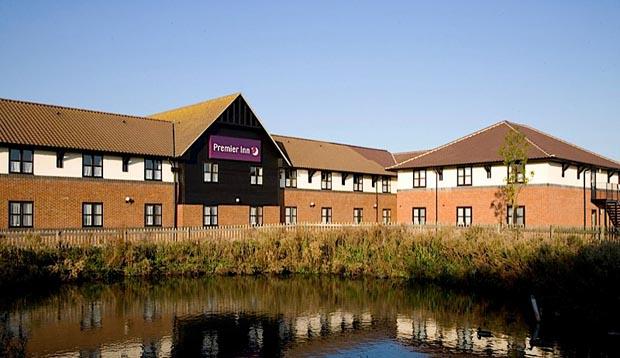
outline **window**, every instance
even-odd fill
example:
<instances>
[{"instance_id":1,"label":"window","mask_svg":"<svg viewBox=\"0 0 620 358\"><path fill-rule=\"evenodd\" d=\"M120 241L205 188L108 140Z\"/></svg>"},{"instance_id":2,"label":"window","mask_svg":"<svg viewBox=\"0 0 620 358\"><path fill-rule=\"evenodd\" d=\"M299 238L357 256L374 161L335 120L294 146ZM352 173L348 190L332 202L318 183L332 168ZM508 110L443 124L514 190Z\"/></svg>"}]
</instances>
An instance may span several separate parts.
<instances>
[{"instance_id":1,"label":"window","mask_svg":"<svg viewBox=\"0 0 620 358\"><path fill-rule=\"evenodd\" d=\"M33 174L33 151L26 149L10 149L9 172L12 173L16 173Z\"/></svg>"},{"instance_id":2,"label":"window","mask_svg":"<svg viewBox=\"0 0 620 358\"><path fill-rule=\"evenodd\" d=\"M508 178L510 182L523 183L524 181L525 166L521 163L511 163L508 168Z\"/></svg>"},{"instance_id":3,"label":"window","mask_svg":"<svg viewBox=\"0 0 620 358\"><path fill-rule=\"evenodd\" d=\"M262 185L263 183L263 168L261 167L251 166L250 169L250 181L251 185Z\"/></svg>"},{"instance_id":4,"label":"window","mask_svg":"<svg viewBox=\"0 0 620 358\"><path fill-rule=\"evenodd\" d=\"M130 157L123 157L122 160L122 172L128 172L130 160Z\"/></svg>"},{"instance_id":5,"label":"window","mask_svg":"<svg viewBox=\"0 0 620 358\"><path fill-rule=\"evenodd\" d=\"M207 205L203 206L203 226L217 226L218 224L218 207L216 206L205 206Z\"/></svg>"},{"instance_id":6,"label":"window","mask_svg":"<svg viewBox=\"0 0 620 358\"><path fill-rule=\"evenodd\" d=\"M413 187L415 188L419 188L426 187L426 170L417 170L413 172Z\"/></svg>"},{"instance_id":7,"label":"window","mask_svg":"<svg viewBox=\"0 0 620 358\"><path fill-rule=\"evenodd\" d=\"M162 226L162 204L145 204L145 226Z\"/></svg>"},{"instance_id":8,"label":"window","mask_svg":"<svg viewBox=\"0 0 620 358\"><path fill-rule=\"evenodd\" d=\"M330 207L325 207L321 208L321 222L324 224L331 224L332 222L332 208Z\"/></svg>"},{"instance_id":9,"label":"window","mask_svg":"<svg viewBox=\"0 0 620 358\"><path fill-rule=\"evenodd\" d=\"M219 180L219 165L216 163L212 163L208 162L203 164L203 181L206 182L210 182L217 183Z\"/></svg>"},{"instance_id":10,"label":"window","mask_svg":"<svg viewBox=\"0 0 620 358\"><path fill-rule=\"evenodd\" d=\"M64 166L64 155L65 155L64 151L57 151L56 154L56 168L63 168Z\"/></svg>"},{"instance_id":11,"label":"window","mask_svg":"<svg viewBox=\"0 0 620 358\"><path fill-rule=\"evenodd\" d=\"M472 184L472 167L461 167L457 168L457 186L471 186Z\"/></svg>"},{"instance_id":12,"label":"window","mask_svg":"<svg viewBox=\"0 0 620 358\"><path fill-rule=\"evenodd\" d=\"M412 208L412 221L414 225L425 225L426 223L426 208Z\"/></svg>"},{"instance_id":13,"label":"window","mask_svg":"<svg viewBox=\"0 0 620 358\"><path fill-rule=\"evenodd\" d=\"M250 225L257 226L259 226L263 224L263 207L261 206L254 206L250 207Z\"/></svg>"},{"instance_id":14,"label":"window","mask_svg":"<svg viewBox=\"0 0 620 358\"><path fill-rule=\"evenodd\" d=\"M160 181L162 180L162 161L155 159L145 159L145 180Z\"/></svg>"},{"instance_id":15,"label":"window","mask_svg":"<svg viewBox=\"0 0 620 358\"><path fill-rule=\"evenodd\" d=\"M33 227L33 202L27 202L9 201L9 227L14 228L29 228Z\"/></svg>"},{"instance_id":16,"label":"window","mask_svg":"<svg viewBox=\"0 0 620 358\"><path fill-rule=\"evenodd\" d=\"M297 170L295 169L286 169L284 170L285 182L285 187L294 188L298 187L297 186Z\"/></svg>"},{"instance_id":17,"label":"window","mask_svg":"<svg viewBox=\"0 0 620 358\"><path fill-rule=\"evenodd\" d=\"M84 227L103 227L103 203L83 203L83 207L82 218L83 218L82 225Z\"/></svg>"},{"instance_id":18,"label":"window","mask_svg":"<svg viewBox=\"0 0 620 358\"><path fill-rule=\"evenodd\" d=\"M331 190L332 188L332 173L327 171L322 171L321 174L321 189L326 190Z\"/></svg>"},{"instance_id":19,"label":"window","mask_svg":"<svg viewBox=\"0 0 620 358\"><path fill-rule=\"evenodd\" d=\"M83 154L83 177L103 177L103 159L101 155L95 155Z\"/></svg>"},{"instance_id":20,"label":"window","mask_svg":"<svg viewBox=\"0 0 620 358\"><path fill-rule=\"evenodd\" d=\"M363 219L363 209L361 208L354 208L353 213L353 220L355 224L358 224L362 223Z\"/></svg>"},{"instance_id":21,"label":"window","mask_svg":"<svg viewBox=\"0 0 620 358\"><path fill-rule=\"evenodd\" d=\"M391 191L391 178L389 177L386 176L382 177L382 192L385 193L390 193Z\"/></svg>"},{"instance_id":22,"label":"window","mask_svg":"<svg viewBox=\"0 0 620 358\"><path fill-rule=\"evenodd\" d=\"M384 209L382 210L383 224L390 224L391 222L391 209Z\"/></svg>"},{"instance_id":23,"label":"window","mask_svg":"<svg viewBox=\"0 0 620 358\"><path fill-rule=\"evenodd\" d=\"M297 222L297 208L295 207L285 207L285 224L296 224Z\"/></svg>"},{"instance_id":24,"label":"window","mask_svg":"<svg viewBox=\"0 0 620 358\"><path fill-rule=\"evenodd\" d=\"M457 226L470 226L472 223L472 208L470 207L457 207Z\"/></svg>"},{"instance_id":25,"label":"window","mask_svg":"<svg viewBox=\"0 0 620 358\"><path fill-rule=\"evenodd\" d=\"M354 174L353 179L353 190L356 191L363 191L363 175L359 174Z\"/></svg>"},{"instance_id":26,"label":"window","mask_svg":"<svg viewBox=\"0 0 620 358\"><path fill-rule=\"evenodd\" d=\"M513 213L512 206L508 206L507 209L507 224L510 225L521 226L525 226L525 207L523 206L519 206L517 207L516 216L516 224L513 223Z\"/></svg>"}]
</instances>

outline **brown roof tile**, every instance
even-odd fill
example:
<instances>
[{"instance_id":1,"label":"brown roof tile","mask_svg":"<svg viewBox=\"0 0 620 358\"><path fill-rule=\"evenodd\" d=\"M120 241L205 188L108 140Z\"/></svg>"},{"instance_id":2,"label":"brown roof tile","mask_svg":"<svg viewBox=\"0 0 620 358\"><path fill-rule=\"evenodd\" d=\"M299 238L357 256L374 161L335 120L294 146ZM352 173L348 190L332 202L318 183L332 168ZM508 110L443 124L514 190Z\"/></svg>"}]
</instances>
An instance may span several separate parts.
<instances>
[{"instance_id":1,"label":"brown roof tile","mask_svg":"<svg viewBox=\"0 0 620 358\"><path fill-rule=\"evenodd\" d=\"M0 143L86 150L168 157L173 157L172 125L166 122L140 117L58 106L6 99L0 99Z\"/></svg>"},{"instance_id":2,"label":"brown roof tile","mask_svg":"<svg viewBox=\"0 0 620 358\"><path fill-rule=\"evenodd\" d=\"M500 162L504 161L499 154L499 150L508 131L519 130L523 133L530 144L528 155L530 159L554 159L571 161L584 164L594 165L606 168L620 168L620 163L583 149L530 127L506 121L502 121L491 126L409 159L389 168L390 170L401 169L471 164Z\"/></svg>"},{"instance_id":3,"label":"brown roof tile","mask_svg":"<svg viewBox=\"0 0 620 358\"><path fill-rule=\"evenodd\" d=\"M418 156L428 151L426 150L418 150L416 151L401 152L393 153L394 161L395 159L396 163L400 163L406 160L408 160Z\"/></svg>"},{"instance_id":4,"label":"brown roof tile","mask_svg":"<svg viewBox=\"0 0 620 358\"><path fill-rule=\"evenodd\" d=\"M382 175L395 175L385 170L386 164L395 163L390 153L384 150L361 147L350 145L307 139L277 135L273 135L273 137L283 149L285 153L291 161L293 167L299 168L338 171Z\"/></svg>"}]
</instances>

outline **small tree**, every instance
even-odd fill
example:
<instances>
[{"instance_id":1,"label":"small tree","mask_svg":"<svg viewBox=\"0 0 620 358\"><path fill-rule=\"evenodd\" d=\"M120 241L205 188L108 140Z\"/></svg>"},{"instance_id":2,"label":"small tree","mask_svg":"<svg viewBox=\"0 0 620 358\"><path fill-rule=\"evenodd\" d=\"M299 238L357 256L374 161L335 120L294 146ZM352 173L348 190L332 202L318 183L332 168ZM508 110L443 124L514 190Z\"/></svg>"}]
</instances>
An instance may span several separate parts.
<instances>
[{"instance_id":1,"label":"small tree","mask_svg":"<svg viewBox=\"0 0 620 358\"><path fill-rule=\"evenodd\" d=\"M504 141L499 150L499 154L503 159L503 164L508 168L508 173L505 179L505 185L501 188L501 192L504 202L512 208L512 220L513 226L517 221L517 215L519 194L534 176L533 170L529 174L525 172L528 157L529 143L523 133L515 129L508 132L505 137Z\"/></svg>"}]
</instances>

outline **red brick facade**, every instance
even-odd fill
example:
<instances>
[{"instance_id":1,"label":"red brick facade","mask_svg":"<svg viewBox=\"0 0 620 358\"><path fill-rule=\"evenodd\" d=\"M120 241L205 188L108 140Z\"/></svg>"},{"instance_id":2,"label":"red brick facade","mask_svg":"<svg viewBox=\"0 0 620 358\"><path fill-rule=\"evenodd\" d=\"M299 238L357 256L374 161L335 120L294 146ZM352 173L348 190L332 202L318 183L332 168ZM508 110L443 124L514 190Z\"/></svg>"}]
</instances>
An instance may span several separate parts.
<instances>
[{"instance_id":1,"label":"red brick facade","mask_svg":"<svg viewBox=\"0 0 620 358\"><path fill-rule=\"evenodd\" d=\"M218 205L218 225L222 226L235 225L249 225L250 206L246 205ZM186 205L178 205L178 226L183 227L195 227L203 225L203 205ZM263 206L263 224L276 224L280 222L280 206Z\"/></svg>"},{"instance_id":2,"label":"red brick facade","mask_svg":"<svg viewBox=\"0 0 620 358\"><path fill-rule=\"evenodd\" d=\"M557 186L531 185L523 189L519 197L519 206L525 206L525 221L527 226L546 226L550 225L565 226L584 226L584 193L583 188ZM491 187L482 188L478 187L464 187L449 189L440 189L437 196L438 210L438 222L442 224L456 224L456 208L460 206L472 206L472 224L494 224L506 222L505 211L497 210L496 205L499 201L497 195L499 188ZM435 223L435 189L415 189L405 191L399 191L397 200L398 204L398 221L402 223L412 223L412 207L426 207L426 223ZM590 190L586 188L585 207L586 226L592 225L591 214L593 210L598 210L596 206L590 202Z\"/></svg>"},{"instance_id":3,"label":"red brick facade","mask_svg":"<svg viewBox=\"0 0 620 358\"><path fill-rule=\"evenodd\" d=\"M363 222L382 222L382 213L383 209L389 209L391 213L391 222L397 222L396 201L396 195L394 194L347 192L328 190L319 191L315 190L293 189L286 188L283 195L284 201L284 208L288 206L297 208L297 222L321 222L321 208L326 207L332 207L332 222L337 223L353 222L353 208L363 208Z\"/></svg>"},{"instance_id":4,"label":"red brick facade","mask_svg":"<svg viewBox=\"0 0 620 358\"><path fill-rule=\"evenodd\" d=\"M172 183L75 178L46 177L27 175L13 174L9 175L0 175L0 228L4 229L8 228L8 205L9 201L32 201L34 205L34 213L33 217L35 229L58 228L82 228L82 202L94 202L103 204L103 227L115 228L124 227L143 227L145 223L145 204L162 204L162 226L173 226L174 214L174 187ZM124 200L129 196L134 202L128 203Z\"/></svg>"}]
</instances>

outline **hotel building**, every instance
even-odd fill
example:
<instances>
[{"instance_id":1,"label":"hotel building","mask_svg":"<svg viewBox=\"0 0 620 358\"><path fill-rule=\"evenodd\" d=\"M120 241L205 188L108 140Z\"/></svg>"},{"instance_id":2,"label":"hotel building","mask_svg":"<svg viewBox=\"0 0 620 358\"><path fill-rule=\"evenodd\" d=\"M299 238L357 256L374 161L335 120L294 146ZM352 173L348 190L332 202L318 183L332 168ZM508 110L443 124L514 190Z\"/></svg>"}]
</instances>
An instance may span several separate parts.
<instances>
[{"instance_id":1,"label":"hotel building","mask_svg":"<svg viewBox=\"0 0 620 358\"><path fill-rule=\"evenodd\" d=\"M617 226L620 214L618 192L620 163L582 149L532 128L508 122L502 122L433 150L391 154L384 150L271 134L241 94L235 94L144 117L133 116L4 99L0 100L0 229L107 227L252 225L305 222L380 222L462 224L492 224L511 220L503 211L496 195L508 173L497 152L508 131L520 130L530 143L527 172L534 171L533 178L523 191L519 203L517 224L537 226L553 225L574 226L604 225Z\"/></svg>"}]
</instances>

